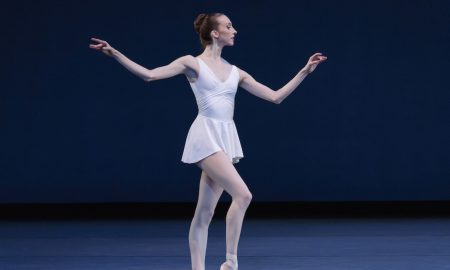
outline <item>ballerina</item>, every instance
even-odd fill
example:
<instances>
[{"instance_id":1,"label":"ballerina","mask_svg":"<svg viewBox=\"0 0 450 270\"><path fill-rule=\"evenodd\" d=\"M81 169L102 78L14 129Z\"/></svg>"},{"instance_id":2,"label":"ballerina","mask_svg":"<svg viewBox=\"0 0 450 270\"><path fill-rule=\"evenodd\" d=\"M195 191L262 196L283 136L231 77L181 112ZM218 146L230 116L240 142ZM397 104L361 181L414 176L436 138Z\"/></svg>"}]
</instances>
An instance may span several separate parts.
<instances>
[{"instance_id":1,"label":"ballerina","mask_svg":"<svg viewBox=\"0 0 450 270\"><path fill-rule=\"evenodd\" d=\"M228 17L221 13L201 13L194 22L194 29L199 35L203 51L199 56L185 55L164 66L148 69L132 61L105 41L97 38L90 39L98 44L90 44L90 48L100 51L116 60L132 73L147 82L169 78L179 74L185 75L195 95L199 112L189 130L181 161L190 164L196 164L201 170L198 201L189 232L189 242L192 270L204 270L209 225L211 221L218 201L224 190L233 198L226 216L226 260L221 265L220 270L238 270L237 250L243 221L246 211L252 199L252 195L247 186L235 168L234 164L244 157L236 127L233 120L234 108L234 99L238 86L258 97L278 105L296 89L306 76L313 72L319 64L328 58L320 53L316 53L311 56L305 66L285 85L277 90L273 90L256 80L245 71L229 63L220 56L225 46L233 46L237 32Z\"/></svg>"}]
</instances>

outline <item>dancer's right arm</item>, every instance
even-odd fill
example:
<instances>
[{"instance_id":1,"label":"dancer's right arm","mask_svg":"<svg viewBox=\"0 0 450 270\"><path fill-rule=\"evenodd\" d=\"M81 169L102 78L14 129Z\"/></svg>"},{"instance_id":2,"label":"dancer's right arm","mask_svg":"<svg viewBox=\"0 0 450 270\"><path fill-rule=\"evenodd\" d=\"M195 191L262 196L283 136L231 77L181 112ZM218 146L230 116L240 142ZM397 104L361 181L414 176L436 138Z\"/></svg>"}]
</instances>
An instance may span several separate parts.
<instances>
[{"instance_id":1,"label":"dancer's right arm","mask_svg":"<svg viewBox=\"0 0 450 270\"><path fill-rule=\"evenodd\" d=\"M185 74L189 68L192 68L193 60L194 62L193 56L187 55L179 58L175 60L168 65L152 69L148 69L134 62L128 58L120 52L112 47L105 41L95 38L90 39L99 43L97 44L91 44L90 48L98 50L115 59L121 64L128 70L145 81L149 82L152 81L168 78L180 74Z\"/></svg>"}]
</instances>

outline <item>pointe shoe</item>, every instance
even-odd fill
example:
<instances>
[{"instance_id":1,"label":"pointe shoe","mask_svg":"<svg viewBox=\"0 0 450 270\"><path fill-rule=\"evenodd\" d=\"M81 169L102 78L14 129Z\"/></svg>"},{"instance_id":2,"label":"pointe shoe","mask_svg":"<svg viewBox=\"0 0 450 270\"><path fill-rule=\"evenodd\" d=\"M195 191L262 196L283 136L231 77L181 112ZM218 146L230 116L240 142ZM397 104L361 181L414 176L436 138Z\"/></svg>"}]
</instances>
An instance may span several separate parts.
<instances>
[{"instance_id":1,"label":"pointe shoe","mask_svg":"<svg viewBox=\"0 0 450 270\"><path fill-rule=\"evenodd\" d=\"M226 255L226 261L221 265L220 270L238 270L238 266L237 257L238 256L228 253Z\"/></svg>"},{"instance_id":2,"label":"pointe shoe","mask_svg":"<svg viewBox=\"0 0 450 270\"><path fill-rule=\"evenodd\" d=\"M238 268L237 269L237 264L233 264L232 262L228 261L225 262L221 265L220 270L237 270Z\"/></svg>"}]
</instances>

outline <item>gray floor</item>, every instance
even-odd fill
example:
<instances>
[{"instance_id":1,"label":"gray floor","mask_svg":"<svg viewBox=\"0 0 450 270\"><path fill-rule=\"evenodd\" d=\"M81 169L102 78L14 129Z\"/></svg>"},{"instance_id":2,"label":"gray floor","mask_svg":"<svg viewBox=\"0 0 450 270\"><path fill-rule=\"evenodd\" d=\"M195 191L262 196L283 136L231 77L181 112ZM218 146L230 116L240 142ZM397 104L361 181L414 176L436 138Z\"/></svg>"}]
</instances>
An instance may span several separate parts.
<instances>
[{"instance_id":1,"label":"gray floor","mask_svg":"<svg viewBox=\"0 0 450 270\"><path fill-rule=\"evenodd\" d=\"M249 219L245 220L239 247L239 269L272 269L342 270L346 269L371 270L382 270L386 269L399 270L441 270L450 269L450 218L305 218L303 219L279 219L275 220ZM105 220L97 221L0 221L0 270L39 269L51 270L76 269L106 269L110 270L121 269L137 270L150 269L190 269L190 263L188 241L189 220ZM224 258L225 250L225 226L223 219L215 219L210 226L206 269L218 269Z\"/></svg>"}]
</instances>

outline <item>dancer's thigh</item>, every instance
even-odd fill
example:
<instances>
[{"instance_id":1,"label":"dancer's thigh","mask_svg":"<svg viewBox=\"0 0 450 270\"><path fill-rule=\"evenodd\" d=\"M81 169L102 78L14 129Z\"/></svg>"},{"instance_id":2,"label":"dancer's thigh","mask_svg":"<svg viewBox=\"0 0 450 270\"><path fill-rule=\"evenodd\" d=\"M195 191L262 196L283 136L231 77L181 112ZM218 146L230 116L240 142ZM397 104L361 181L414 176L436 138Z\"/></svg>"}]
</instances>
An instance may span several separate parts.
<instances>
[{"instance_id":1,"label":"dancer's thigh","mask_svg":"<svg viewBox=\"0 0 450 270\"><path fill-rule=\"evenodd\" d=\"M215 153L198 162L197 165L216 183L224 189L228 193L233 197L247 197L251 194L247 186L241 177L238 173L234 166L223 151L219 151Z\"/></svg>"},{"instance_id":2,"label":"dancer's thigh","mask_svg":"<svg viewBox=\"0 0 450 270\"><path fill-rule=\"evenodd\" d=\"M223 192L223 188L218 184L211 179L206 173L205 171L202 171L199 188L199 195L197 207L206 208L213 211L220 197Z\"/></svg>"}]
</instances>

